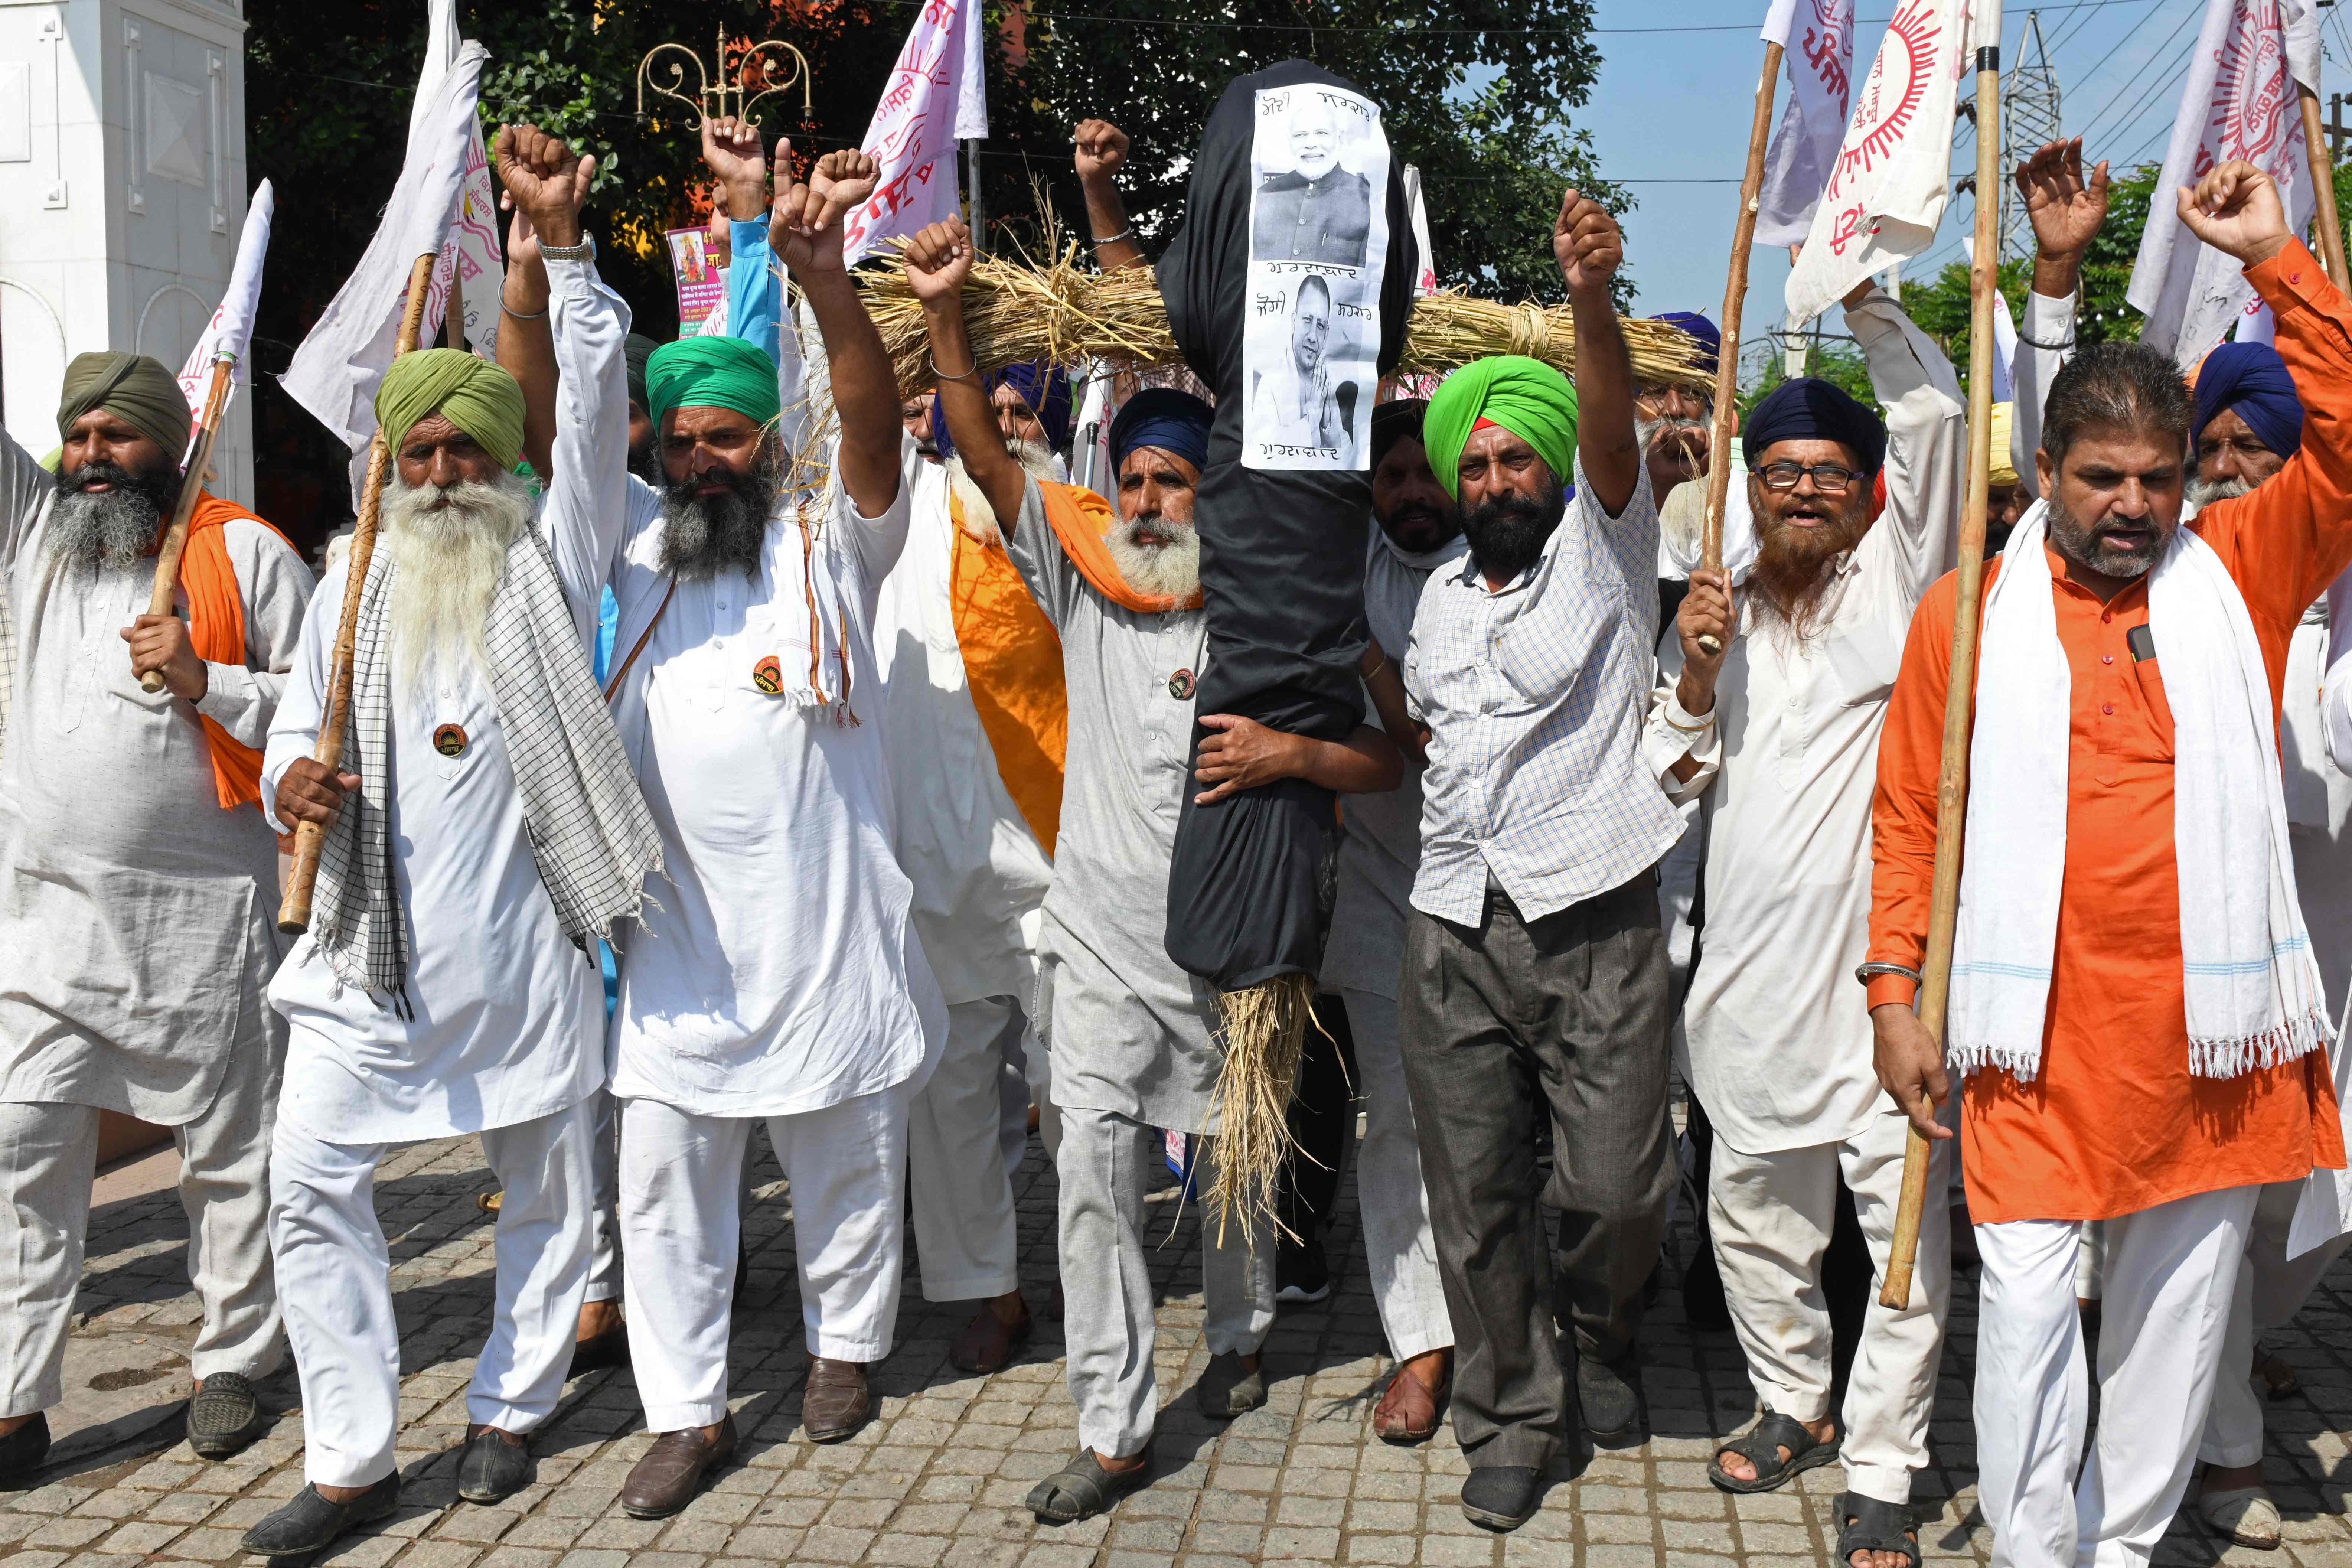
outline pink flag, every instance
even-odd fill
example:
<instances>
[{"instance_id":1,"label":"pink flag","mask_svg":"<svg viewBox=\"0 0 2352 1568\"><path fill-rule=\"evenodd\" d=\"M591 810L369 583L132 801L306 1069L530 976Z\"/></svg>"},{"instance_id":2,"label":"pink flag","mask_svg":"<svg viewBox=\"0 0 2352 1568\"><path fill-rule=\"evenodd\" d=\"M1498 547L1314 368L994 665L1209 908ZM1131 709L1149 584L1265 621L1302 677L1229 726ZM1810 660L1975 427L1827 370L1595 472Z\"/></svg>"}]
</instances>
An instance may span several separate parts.
<instances>
[{"instance_id":1,"label":"pink flag","mask_svg":"<svg viewBox=\"0 0 2352 1568\"><path fill-rule=\"evenodd\" d=\"M845 260L853 265L884 241L907 235L956 214L959 204L954 153L958 138L982 139L987 135L981 0L926 0L901 50L861 146L879 165L876 194L845 222Z\"/></svg>"},{"instance_id":2,"label":"pink flag","mask_svg":"<svg viewBox=\"0 0 2352 1568\"><path fill-rule=\"evenodd\" d=\"M2210 0L2126 293L2126 300L2147 314L2140 340L2169 353L2185 371L2219 342L2255 297L2237 261L2199 241L2176 215L2174 193L2224 162L2242 158L2270 174L2282 195L2291 230L2300 234L2311 219L2313 201L2296 85L2316 88L2319 55L2316 16L2308 0Z\"/></svg>"},{"instance_id":3,"label":"pink flag","mask_svg":"<svg viewBox=\"0 0 2352 1568\"><path fill-rule=\"evenodd\" d=\"M1853 26L1853 0L1776 0L1760 34L1764 41L1782 44L1792 90L1768 151L1754 244L1784 247L1805 241L1822 194L1830 178L1850 112Z\"/></svg>"}]
</instances>

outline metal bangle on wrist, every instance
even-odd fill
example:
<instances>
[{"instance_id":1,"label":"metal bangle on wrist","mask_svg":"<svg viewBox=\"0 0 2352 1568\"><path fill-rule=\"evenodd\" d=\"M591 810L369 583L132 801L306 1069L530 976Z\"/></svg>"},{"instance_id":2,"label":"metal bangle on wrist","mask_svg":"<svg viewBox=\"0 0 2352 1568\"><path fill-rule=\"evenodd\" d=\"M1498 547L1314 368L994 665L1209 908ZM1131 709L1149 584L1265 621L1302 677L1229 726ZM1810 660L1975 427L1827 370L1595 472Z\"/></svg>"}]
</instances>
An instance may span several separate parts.
<instances>
[{"instance_id":1,"label":"metal bangle on wrist","mask_svg":"<svg viewBox=\"0 0 2352 1568\"><path fill-rule=\"evenodd\" d=\"M1898 975L1908 979L1917 985L1923 984L1923 977L1920 971L1905 965L1881 962L1866 962L1857 967L1853 976L1857 983L1867 986L1873 978L1879 975Z\"/></svg>"}]
</instances>

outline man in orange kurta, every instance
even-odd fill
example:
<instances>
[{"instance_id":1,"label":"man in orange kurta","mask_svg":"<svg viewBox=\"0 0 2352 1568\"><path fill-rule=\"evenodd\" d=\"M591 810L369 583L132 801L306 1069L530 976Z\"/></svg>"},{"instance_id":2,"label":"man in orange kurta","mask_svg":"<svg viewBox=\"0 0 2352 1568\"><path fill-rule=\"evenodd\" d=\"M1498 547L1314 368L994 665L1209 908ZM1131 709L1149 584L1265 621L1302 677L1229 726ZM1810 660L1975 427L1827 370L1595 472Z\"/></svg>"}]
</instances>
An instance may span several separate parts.
<instances>
[{"instance_id":1,"label":"man in orange kurta","mask_svg":"<svg viewBox=\"0 0 2352 1568\"><path fill-rule=\"evenodd\" d=\"M2281 994L2300 998L2262 1046L2235 1053L2192 1037L2184 958L2175 795L2196 782L2176 765L2175 709L2228 639L2166 642L2163 620L2151 626L2151 576L2190 571L2193 548L2177 542L2192 416L2186 392L2150 349L2110 345L2084 352L2052 384L2036 460L2044 498L1988 569L1969 859L1981 868L2000 857L1995 836L2048 828L2026 814L2063 811L2063 864L2040 1038L1985 1040L1963 1024L1974 997L1999 984L1956 964L1955 1059L1969 1063L1959 1119L1969 1202L1983 1266L1975 1410L1982 1496L1999 1561L2021 1565L2145 1563L2179 1503L2189 1474L2258 1188L2345 1163L2315 978L2304 986L2289 870L2285 916L2273 918ZM2242 599L2243 656L2267 681L2268 721L2217 768L2262 776L2261 743L2273 744L2287 644L2303 610L2352 558L2352 307L2287 230L2275 190L2257 170L2232 162L2179 198L2182 221L2238 261L2277 319L2277 342L2310 411L2301 452L2256 493L2211 504L2189 524ZM1949 1089L1939 1051L1910 1008L1927 926L1955 578L1932 587L1915 618L1881 742L1868 979L1881 1080L1927 1136L1943 1137L1928 1106ZM1987 799L1987 714L2017 698L1991 679L2019 623L1990 609L2000 574L2021 572L2018 544L2046 553L2049 587L2021 577L2013 590L2048 592L2068 679L2063 777L2048 798ZM2085 1447L2087 1389L2072 1281L2081 1225L2108 1220L2098 1446L2074 1484ZM2282 822L2274 755L2267 771L2270 799L2233 797L2231 811ZM2200 898L2261 909L2264 888L2232 884ZM2012 890L1963 879L1962 929L1970 896L2008 899Z\"/></svg>"}]
</instances>

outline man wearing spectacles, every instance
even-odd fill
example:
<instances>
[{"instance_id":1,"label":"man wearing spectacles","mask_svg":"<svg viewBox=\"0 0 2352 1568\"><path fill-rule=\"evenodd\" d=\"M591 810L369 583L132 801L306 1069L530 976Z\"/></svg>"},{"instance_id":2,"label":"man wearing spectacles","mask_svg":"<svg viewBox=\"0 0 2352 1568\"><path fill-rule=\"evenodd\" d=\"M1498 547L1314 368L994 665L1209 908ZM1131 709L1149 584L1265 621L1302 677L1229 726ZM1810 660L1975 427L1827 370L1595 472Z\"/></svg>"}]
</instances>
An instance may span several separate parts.
<instances>
[{"instance_id":1,"label":"man wearing spectacles","mask_svg":"<svg viewBox=\"0 0 2352 1568\"><path fill-rule=\"evenodd\" d=\"M1765 1413L1755 1430L1717 1452L1709 1478L1729 1492L1760 1492L1841 1457L1848 1470L1840 1523L1855 1538L1906 1539L1911 1473L1922 1466L1949 1272L1943 1207L1934 1205L1919 1247L1919 1289L1905 1311L1871 1310L1843 1413L1830 1411L1832 1332L1820 1278L1842 1176L1853 1192L1876 1268L1885 1267L1906 1134L1874 1078L1871 1022L1851 974L1866 949L1876 742L1913 611L1926 587L1952 564L1965 460L1965 405L1949 361L1888 296L1866 283L1844 301L1886 420L1825 379L1788 381L1750 412L1742 441L1758 553L1736 584L1725 571L1694 570L1654 700L1644 757L1677 802L1697 796L1707 821L1706 933L1684 1013L1694 1089L1716 1126L1708 1216L1727 1302ZM1845 1555L1861 1568L1896 1568L1904 1551L1860 1546ZM1885 468L1885 515L1875 516L1874 480Z\"/></svg>"}]
</instances>

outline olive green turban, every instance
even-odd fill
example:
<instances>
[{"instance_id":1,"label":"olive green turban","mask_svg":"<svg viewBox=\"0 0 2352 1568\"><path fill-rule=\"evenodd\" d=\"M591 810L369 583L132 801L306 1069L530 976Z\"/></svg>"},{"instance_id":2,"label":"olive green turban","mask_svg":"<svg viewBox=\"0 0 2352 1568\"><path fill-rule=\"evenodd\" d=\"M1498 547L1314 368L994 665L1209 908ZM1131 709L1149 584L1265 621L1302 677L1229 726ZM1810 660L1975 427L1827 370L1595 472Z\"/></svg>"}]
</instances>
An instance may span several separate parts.
<instances>
[{"instance_id":1,"label":"olive green turban","mask_svg":"<svg viewBox=\"0 0 2352 1568\"><path fill-rule=\"evenodd\" d=\"M746 340L730 336L706 336L663 343L650 357L646 369L647 410L657 426L670 410L680 407L721 407L735 410L763 425L777 419L781 409L777 365L762 350Z\"/></svg>"},{"instance_id":2,"label":"olive green turban","mask_svg":"<svg viewBox=\"0 0 2352 1568\"><path fill-rule=\"evenodd\" d=\"M395 448L415 424L437 411L473 439L503 468L512 468L520 459L524 437L525 398L520 384L507 370L459 349L435 348L415 351L394 359L383 378L373 402L379 424Z\"/></svg>"},{"instance_id":3,"label":"olive green turban","mask_svg":"<svg viewBox=\"0 0 2352 1568\"><path fill-rule=\"evenodd\" d=\"M1423 439L1430 465L1439 480L1458 500L1460 455L1481 418L1517 435L1549 465L1556 480L1564 487L1572 482L1579 404L1573 386L1558 370L1530 357L1506 355L1478 360L1446 377L1430 401L1423 418Z\"/></svg>"},{"instance_id":4,"label":"olive green turban","mask_svg":"<svg viewBox=\"0 0 2352 1568\"><path fill-rule=\"evenodd\" d=\"M70 437L74 423L95 409L104 408L152 440L175 467L184 457L194 424L189 406L172 372L152 357L119 352L80 353L68 365L57 422L61 441Z\"/></svg>"}]
</instances>

